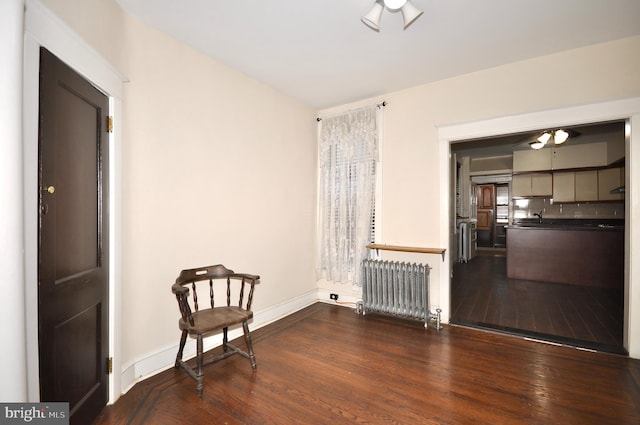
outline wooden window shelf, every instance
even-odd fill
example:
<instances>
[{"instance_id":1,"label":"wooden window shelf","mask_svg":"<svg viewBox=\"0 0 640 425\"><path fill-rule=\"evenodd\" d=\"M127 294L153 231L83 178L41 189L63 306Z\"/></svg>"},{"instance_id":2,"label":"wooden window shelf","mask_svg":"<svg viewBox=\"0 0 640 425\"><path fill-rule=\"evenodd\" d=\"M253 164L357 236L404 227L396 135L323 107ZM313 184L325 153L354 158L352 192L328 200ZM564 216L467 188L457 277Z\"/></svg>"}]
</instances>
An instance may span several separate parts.
<instances>
[{"instance_id":1,"label":"wooden window shelf","mask_svg":"<svg viewBox=\"0 0 640 425\"><path fill-rule=\"evenodd\" d=\"M442 259L444 262L446 249L440 248L409 247L405 246L398 246L382 244L371 244L366 246L366 248L371 249L392 251L407 252L417 253L432 254L438 254L442 255Z\"/></svg>"}]
</instances>

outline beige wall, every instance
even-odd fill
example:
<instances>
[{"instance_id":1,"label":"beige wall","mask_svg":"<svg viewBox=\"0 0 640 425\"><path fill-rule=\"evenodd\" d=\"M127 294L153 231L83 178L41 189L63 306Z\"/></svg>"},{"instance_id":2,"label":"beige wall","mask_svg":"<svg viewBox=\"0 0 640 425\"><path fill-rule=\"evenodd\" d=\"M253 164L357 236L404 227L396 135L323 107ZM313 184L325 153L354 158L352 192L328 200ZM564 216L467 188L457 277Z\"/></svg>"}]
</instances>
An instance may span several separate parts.
<instances>
[{"instance_id":1,"label":"beige wall","mask_svg":"<svg viewBox=\"0 0 640 425\"><path fill-rule=\"evenodd\" d=\"M122 70L122 56L125 51L126 24L129 20L126 15L114 0L84 0L80 1L68 0L38 0L61 19L104 57L109 62Z\"/></svg>"},{"instance_id":2,"label":"beige wall","mask_svg":"<svg viewBox=\"0 0 640 425\"><path fill-rule=\"evenodd\" d=\"M124 93L123 200L124 261L123 294L129 303L123 305L123 317L136 318L148 340L141 340L138 333L129 333L123 341L123 354L126 359L175 342L175 315L165 313L178 308L166 284L183 268L222 263L235 270L260 274L263 282L256 292L254 309L259 311L315 288L313 258L309 253L313 247L315 214L315 124L313 111L259 83L225 67L142 25L133 24L127 42L127 82ZM140 315L141 304L153 308L148 315ZM144 301L154 299L155 307Z\"/></svg>"},{"instance_id":3,"label":"beige wall","mask_svg":"<svg viewBox=\"0 0 640 425\"><path fill-rule=\"evenodd\" d=\"M111 0L45 0L45 4L116 67L129 80L124 85L122 159L122 322L122 362L124 366L178 343L177 321L179 309L169 287L181 269L221 263L237 271L260 274L262 283L256 290L253 307L257 311L264 310L316 289L313 253L315 224L316 126L314 110L193 50L126 15Z\"/></svg>"},{"instance_id":4,"label":"beige wall","mask_svg":"<svg viewBox=\"0 0 640 425\"><path fill-rule=\"evenodd\" d=\"M449 248L440 233L441 214L445 206L440 204L440 186L449 184L440 180L438 128L447 125L472 122L572 106L640 96L640 55L640 36L532 59L424 85L351 104L323 110L321 114L328 114L383 100L389 102L384 111L384 131L382 151L382 210L380 216L382 235L381 243L412 246ZM440 274L442 260L436 255L413 255L407 260L428 262L433 268L431 275L432 282L431 301L432 307L437 308L441 285L449 285L448 280L442 281ZM328 291L342 291L346 294L356 296L359 291L349 285L338 285L322 281L318 285ZM401 259L398 254L386 253L386 258Z\"/></svg>"}]
</instances>

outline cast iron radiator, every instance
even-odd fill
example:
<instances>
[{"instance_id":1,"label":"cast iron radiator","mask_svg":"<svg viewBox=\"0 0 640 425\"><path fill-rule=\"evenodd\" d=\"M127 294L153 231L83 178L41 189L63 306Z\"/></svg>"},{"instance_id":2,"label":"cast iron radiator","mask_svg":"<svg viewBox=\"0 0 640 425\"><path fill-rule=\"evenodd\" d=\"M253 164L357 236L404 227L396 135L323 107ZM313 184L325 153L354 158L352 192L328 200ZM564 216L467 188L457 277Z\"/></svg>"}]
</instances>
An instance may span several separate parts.
<instances>
[{"instance_id":1,"label":"cast iron radiator","mask_svg":"<svg viewBox=\"0 0 640 425\"><path fill-rule=\"evenodd\" d=\"M362 302L357 304L357 311L362 314L372 312L423 321L426 329L430 319L436 320L436 328L441 330L440 319L440 308L435 315L429 312L429 278L430 266L421 264L364 259L361 265L361 274L363 294Z\"/></svg>"}]
</instances>

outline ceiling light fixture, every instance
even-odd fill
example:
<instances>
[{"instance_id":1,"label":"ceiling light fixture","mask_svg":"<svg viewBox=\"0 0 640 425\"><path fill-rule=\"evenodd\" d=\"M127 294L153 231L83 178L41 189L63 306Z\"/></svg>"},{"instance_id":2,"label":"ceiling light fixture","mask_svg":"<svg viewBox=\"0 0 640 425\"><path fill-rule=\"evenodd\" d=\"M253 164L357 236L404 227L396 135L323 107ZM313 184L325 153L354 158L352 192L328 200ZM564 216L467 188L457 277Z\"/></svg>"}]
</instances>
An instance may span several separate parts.
<instances>
[{"instance_id":1,"label":"ceiling light fixture","mask_svg":"<svg viewBox=\"0 0 640 425\"><path fill-rule=\"evenodd\" d=\"M538 141L544 145L549 141L551 137L551 133L550 132L546 132L537 138Z\"/></svg>"},{"instance_id":2,"label":"ceiling light fixture","mask_svg":"<svg viewBox=\"0 0 640 425\"><path fill-rule=\"evenodd\" d=\"M534 149L540 149L546 145L549 141L553 140L554 144L557 145L564 143L571 135L569 132L562 129L551 131L547 131L543 133L533 142L529 143L530 147ZM573 137L579 134L574 132Z\"/></svg>"},{"instance_id":3,"label":"ceiling light fixture","mask_svg":"<svg viewBox=\"0 0 640 425\"><path fill-rule=\"evenodd\" d=\"M536 140L536 141L529 143L530 147L533 149L537 150L543 148L545 145L546 144L539 140Z\"/></svg>"},{"instance_id":4,"label":"ceiling light fixture","mask_svg":"<svg viewBox=\"0 0 640 425\"><path fill-rule=\"evenodd\" d=\"M554 132L554 141L555 145L564 143L569 137L569 133L568 132L561 129L560 129Z\"/></svg>"},{"instance_id":5,"label":"ceiling light fixture","mask_svg":"<svg viewBox=\"0 0 640 425\"><path fill-rule=\"evenodd\" d=\"M397 12L399 9L402 13L404 24L405 31L423 12L415 7L410 0L376 0L370 11L361 18L362 22L374 30L379 31L380 20L385 7L392 12Z\"/></svg>"}]
</instances>

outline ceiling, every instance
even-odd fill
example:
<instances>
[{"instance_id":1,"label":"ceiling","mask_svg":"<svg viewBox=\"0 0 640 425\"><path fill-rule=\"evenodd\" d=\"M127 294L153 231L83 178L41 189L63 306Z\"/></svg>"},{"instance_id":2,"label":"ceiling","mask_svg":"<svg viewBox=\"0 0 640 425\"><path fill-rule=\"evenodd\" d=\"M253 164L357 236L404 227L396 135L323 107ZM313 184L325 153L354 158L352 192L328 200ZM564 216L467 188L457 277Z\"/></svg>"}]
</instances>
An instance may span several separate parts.
<instances>
[{"instance_id":1,"label":"ceiling","mask_svg":"<svg viewBox=\"0 0 640 425\"><path fill-rule=\"evenodd\" d=\"M467 73L565 50L640 34L640 0L412 0L414 5L425 13L403 32L401 14L384 11L378 33L360 22L360 17L370 10L375 0L116 0L124 10L143 21L225 64L273 87L317 109L323 109Z\"/></svg>"}]
</instances>

